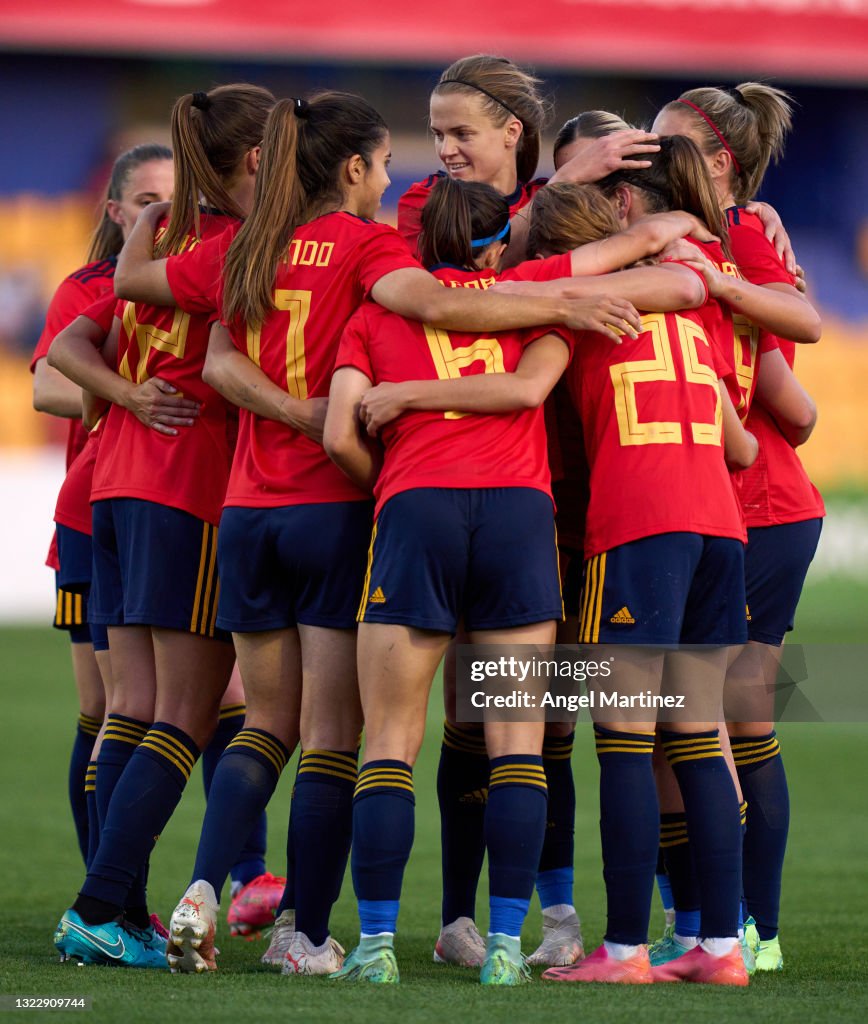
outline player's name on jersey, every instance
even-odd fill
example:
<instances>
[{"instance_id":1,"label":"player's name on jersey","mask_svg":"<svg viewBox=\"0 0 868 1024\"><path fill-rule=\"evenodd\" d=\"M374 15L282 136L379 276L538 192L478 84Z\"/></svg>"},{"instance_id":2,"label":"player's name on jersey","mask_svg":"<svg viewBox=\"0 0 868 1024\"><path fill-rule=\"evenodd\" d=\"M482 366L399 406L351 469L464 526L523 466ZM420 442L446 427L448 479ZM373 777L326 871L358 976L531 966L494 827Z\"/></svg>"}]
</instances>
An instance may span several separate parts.
<instances>
[{"instance_id":1,"label":"player's name on jersey","mask_svg":"<svg viewBox=\"0 0 868 1024\"><path fill-rule=\"evenodd\" d=\"M600 708L627 708L678 709L684 707L685 695L656 694L649 690L641 693L622 694L614 690L591 690L584 694L557 694L549 692L539 694L523 690L513 690L508 693L491 694L481 690L473 692L470 696L471 705L475 708L520 709L537 709L556 708L572 711Z\"/></svg>"}]
</instances>

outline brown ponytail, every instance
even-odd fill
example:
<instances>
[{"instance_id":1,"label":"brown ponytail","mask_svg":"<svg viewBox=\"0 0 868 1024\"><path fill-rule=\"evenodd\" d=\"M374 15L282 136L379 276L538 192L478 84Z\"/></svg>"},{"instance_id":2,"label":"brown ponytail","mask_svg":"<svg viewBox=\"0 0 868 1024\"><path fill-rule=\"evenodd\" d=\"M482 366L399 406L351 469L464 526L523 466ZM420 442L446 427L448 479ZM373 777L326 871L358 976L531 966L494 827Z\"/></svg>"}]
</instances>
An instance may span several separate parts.
<instances>
[{"instance_id":1,"label":"brown ponytail","mask_svg":"<svg viewBox=\"0 0 868 1024\"><path fill-rule=\"evenodd\" d=\"M488 239L498 234L509 224L510 212L506 199L492 187L482 183L458 181L445 176L435 185L422 211L422 230L419 241L420 258L423 266L430 267L440 263L447 263L467 269L477 269L474 256L487 246L473 246L473 240Z\"/></svg>"},{"instance_id":2,"label":"brown ponytail","mask_svg":"<svg viewBox=\"0 0 868 1024\"><path fill-rule=\"evenodd\" d=\"M227 321L239 318L257 329L274 307L272 292L279 261L283 258L295 230L315 214L339 209L343 201L341 170L348 158L359 154L368 166L374 150L382 143L389 129L379 114L364 99L347 93L325 92L308 101L292 99L277 101L267 119L262 137L261 159L255 185L253 210L229 247L224 272L223 316Z\"/></svg>"},{"instance_id":3,"label":"brown ponytail","mask_svg":"<svg viewBox=\"0 0 868 1024\"><path fill-rule=\"evenodd\" d=\"M275 101L269 90L248 83L215 87L210 92L183 95L174 105L171 122L175 164L174 190L168 228L156 248L157 256L164 256L178 250L190 233L200 233L199 209L200 195L211 206L239 219L244 214L231 197L227 187L245 154L260 143L267 115Z\"/></svg>"},{"instance_id":4,"label":"brown ponytail","mask_svg":"<svg viewBox=\"0 0 868 1024\"><path fill-rule=\"evenodd\" d=\"M109 217L106 207L108 200L120 201L132 171L137 167L153 161L172 160L172 152L168 147L158 144L141 144L121 154L114 163L102 205L102 217L91 239L87 257L87 263L99 261L117 255L123 246L123 234L120 226Z\"/></svg>"},{"instance_id":5,"label":"brown ponytail","mask_svg":"<svg viewBox=\"0 0 868 1024\"><path fill-rule=\"evenodd\" d=\"M555 161L560 150L578 139L595 139L604 137L617 131L628 130L633 127L617 115L607 111L597 110L585 111L565 122L558 132L554 143L553 154Z\"/></svg>"},{"instance_id":6,"label":"brown ponytail","mask_svg":"<svg viewBox=\"0 0 868 1024\"><path fill-rule=\"evenodd\" d=\"M539 92L540 80L508 60L488 55L475 55L458 60L444 71L433 91L434 95L458 92L479 96L483 103L483 109L497 127L505 124L511 115L522 122L523 130L517 148L516 161L517 175L520 182L530 182L536 171L540 155L541 134L548 121L548 107Z\"/></svg>"},{"instance_id":7,"label":"brown ponytail","mask_svg":"<svg viewBox=\"0 0 868 1024\"><path fill-rule=\"evenodd\" d=\"M786 137L792 127L792 99L786 92L762 83L748 82L729 90L713 87L704 87L686 91L675 101L668 103L663 110L688 116L702 141L702 152L710 156L725 147L733 158L732 194L737 203L745 203L757 194L770 162L781 159Z\"/></svg>"},{"instance_id":8,"label":"brown ponytail","mask_svg":"<svg viewBox=\"0 0 868 1024\"><path fill-rule=\"evenodd\" d=\"M664 212L680 209L692 214L704 223L710 232L720 237L725 252L730 259L728 229L705 161L698 147L689 137L676 135L661 137L659 153L647 155L652 165L648 168L613 172L597 184L606 196L611 196L619 185L629 185L643 192L649 212Z\"/></svg>"}]
</instances>

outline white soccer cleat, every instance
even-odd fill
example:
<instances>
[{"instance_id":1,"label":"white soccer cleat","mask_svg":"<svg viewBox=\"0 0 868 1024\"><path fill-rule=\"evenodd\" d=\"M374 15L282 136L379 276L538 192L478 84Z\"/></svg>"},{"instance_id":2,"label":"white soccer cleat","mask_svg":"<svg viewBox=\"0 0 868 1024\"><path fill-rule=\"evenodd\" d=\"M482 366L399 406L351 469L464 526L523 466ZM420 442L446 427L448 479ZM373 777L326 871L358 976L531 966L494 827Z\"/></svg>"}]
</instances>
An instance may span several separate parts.
<instances>
[{"instance_id":1,"label":"white soccer cleat","mask_svg":"<svg viewBox=\"0 0 868 1024\"><path fill-rule=\"evenodd\" d=\"M283 911L276 919L271 931L269 946L260 959L263 964L273 966L282 966L295 931L295 912L292 908Z\"/></svg>"},{"instance_id":2,"label":"white soccer cleat","mask_svg":"<svg viewBox=\"0 0 868 1024\"><path fill-rule=\"evenodd\" d=\"M541 944L527 959L528 964L557 967L573 965L584 958L583 940L578 916L573 912L562 918L554 918L543 912L543 936Z\"/></svg>"},{"instance_id":3,"label":"white soccer cleat","mask_svg":"<svg viewBox=\"0 0 868 1024\"><path fill-rule=\"evenodd\" d=\"M285 955L281 972L284 975L327 975L336 972L344 965L345 949L329 935L321 946L315 947L303 932L294 931L291 936L289 947Z\"/></svg>"},{"instance_id":4,"label":"white soccer cleat","mask_svg":"<svg viewBox=\"0 0 868 1024\"><path fill-rule=\"evenodd\" d=\"M192 883L173 912L170 921L166 957L172 973L202 973L216 970L216 951L214 943L219 905L213 887L207 882L201 879Z\"/></svg>"},{"instance_id":5,"label":"white soccer cleat","mask_svg":"<svg viewBox=\"0 0 868 1024\"><path fill-rule=\"evenodd\" d=\"M486 945L473 920L467 917L460 917L441 929L433 954L433 959L436 963L475 968L481 967L486 958Z\"/></svg>"}]
</instances>

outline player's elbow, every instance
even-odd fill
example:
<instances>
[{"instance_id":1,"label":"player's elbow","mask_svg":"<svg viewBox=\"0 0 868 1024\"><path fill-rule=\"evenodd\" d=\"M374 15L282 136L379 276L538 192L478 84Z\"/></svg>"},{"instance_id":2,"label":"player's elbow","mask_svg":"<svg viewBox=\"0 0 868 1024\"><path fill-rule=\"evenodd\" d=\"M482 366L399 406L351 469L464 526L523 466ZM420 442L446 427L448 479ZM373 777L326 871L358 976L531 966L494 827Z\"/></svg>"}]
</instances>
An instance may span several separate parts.
<instances>
[{"instance_id":1,"label":"player's elbow","mask_svg":"<svg viewBox=\"0 0 868 1024\"><path fill-rule=\"evenodd\" d=\"M683 293L682 298L683 304L681 308L688 309L693 309L702 306L706 300L706 290L703 282L698 275L692 274L689 279L685 274L684 279L681 283Z\"/></svg>"},{"instance_id":2,"label":"player's elbow","mask_svg":"<svg viewBox=\"0 0 868 1024\"><path fill-rule=\"evenodd\" d=\"M733 471L749 469L757 458L759 447L756 437L751 433L742 429L736 438L726 444L725 456L728 467Z\"/></svg>"},{"instance_id":3,"label":"player's elbow","mask_svg":"<svg viewBox=\"0 0 868 1024\"><path fill-rule=\"evenodd\" d=\"M211 346L207 351L205 360L201 375L204 382L209 386L219 391L219 386L222 379L222 373L224 357Z\"/></svg>"}]
</instances>

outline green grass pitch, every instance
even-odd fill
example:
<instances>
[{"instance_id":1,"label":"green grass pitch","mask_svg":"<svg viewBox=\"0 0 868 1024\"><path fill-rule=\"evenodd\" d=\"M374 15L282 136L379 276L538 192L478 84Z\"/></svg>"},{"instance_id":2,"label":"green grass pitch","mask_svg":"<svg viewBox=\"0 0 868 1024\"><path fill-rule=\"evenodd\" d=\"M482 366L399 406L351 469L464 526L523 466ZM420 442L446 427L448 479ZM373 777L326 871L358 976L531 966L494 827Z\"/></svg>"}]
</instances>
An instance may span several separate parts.
<instances>
[{"instance_id":1,"label":"green grass pitch","mask_svg":"<svg viewBox=\"0 0 868 1024\"><path fill-rule=\"evenodd\" d=\"M195 977L58 964L50 938L57 920L83 879L65 795L65 768L76 712L65 638L48 628L0 629L3 671L0 755L4 793L0 807L0 994L92 996L94 1020L126 1022L263 1022L274 1021L347 1022L538 1021L631 1022L683 1021L808 1022L868 1019L868 783L868 727L864 725L786 725L779 730L792 786L793 819L783 905L785 973L755 978L748 990L724 991L695 986L619 987L533 984L517 990L483 990L474 972L435 966L430 958L438 923L440 889L438 835L434 781L441 717L434 695L426 743L416 772L417 840L405 882L397 949L403 980L395 989L335 985L325 979L284 978L257 963L264 944L231 939L223 927L218 974ZM589 949L598 944L605 919L597 824L596 765L588 726L578 736L574 764L578 787L576 897ZM166 919L188 881L203 805L198 770L180 807L158 844L151 867L151 905ZM868 606L868 584L822 582L806 590L796 640L864 643ZM287 771L270 808L270 867L280 874L292 765ZM332 921L334 934L348 947L359 935L349 877ZM539 909L534 907L526 926L524 948L532 949L539 931ZM482 882L478 907L484 929L486 887Z\"/></svg>"}]
</instances>

